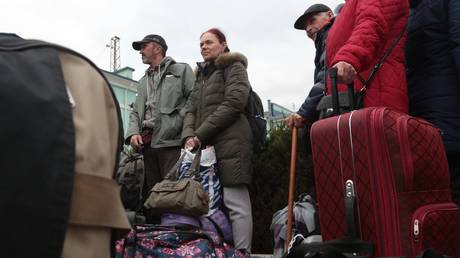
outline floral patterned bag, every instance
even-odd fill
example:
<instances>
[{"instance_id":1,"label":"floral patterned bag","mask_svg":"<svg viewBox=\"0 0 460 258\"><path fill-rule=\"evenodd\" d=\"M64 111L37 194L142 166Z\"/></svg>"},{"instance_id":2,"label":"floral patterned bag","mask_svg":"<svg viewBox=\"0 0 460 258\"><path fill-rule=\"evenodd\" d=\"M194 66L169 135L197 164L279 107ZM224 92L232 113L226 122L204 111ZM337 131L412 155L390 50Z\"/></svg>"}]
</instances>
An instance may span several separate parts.
<instances>
[{"instance_id":1,"label":"floral patterned bag","mask_svg":"<svg viewBox=\"0 0 460 258\"><path fill-rule=\"evenodd\" d=\"M208 257L225 258L223 257L236 258L250 258L249 254L235 249L231 246L227 244L217 235L211 232L207 232L196 229L191 230L177 229L171 227L167 227L151 225L136 225L126 237L121 239L116 242L116 251L115 258L174 258L185 257L189 258Z\"/></svg>"}]
</instances>

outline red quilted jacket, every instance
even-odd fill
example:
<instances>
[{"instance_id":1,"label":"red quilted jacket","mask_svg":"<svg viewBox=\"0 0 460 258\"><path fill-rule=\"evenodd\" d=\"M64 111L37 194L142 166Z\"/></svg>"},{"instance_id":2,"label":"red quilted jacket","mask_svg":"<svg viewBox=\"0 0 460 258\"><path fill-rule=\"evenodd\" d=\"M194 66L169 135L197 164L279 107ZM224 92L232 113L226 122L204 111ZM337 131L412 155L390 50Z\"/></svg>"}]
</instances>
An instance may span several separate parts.
<instances>
[{"instance_id":1,"label":"red quilted jacket","mask_svg":"<svg viewBox=\"0 0 460 258\"><path fill-rule=\"evenodd\" d=\"M352 65L363 79L367 79L370 72L375 65L390 47L406 26L409 12L409 2L405 0L347 0L329 33L326 50L326 60L328 68L340 61L344 61ZM408 113L408 102L406 76L404 62L404 48L406 36L404 35L376 75L371 83L364 99L364 106L387 106L404 113ZM361 81L355 80L355 88L359 90L362 86ZM345 90L345 86L340 84L339 91ZM328 84L328 92L330 92L330 84Z\"/></svg>"}]
</instances>

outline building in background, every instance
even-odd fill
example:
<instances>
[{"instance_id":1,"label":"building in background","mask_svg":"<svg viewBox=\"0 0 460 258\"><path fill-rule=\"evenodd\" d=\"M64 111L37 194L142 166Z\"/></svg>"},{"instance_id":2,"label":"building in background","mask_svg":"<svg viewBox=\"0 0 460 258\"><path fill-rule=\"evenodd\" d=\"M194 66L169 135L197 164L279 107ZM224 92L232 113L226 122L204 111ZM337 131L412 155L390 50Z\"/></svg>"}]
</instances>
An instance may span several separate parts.
<instances>
[{"instance_id":1,"label":"building in background","mask_svg":"<svg viewBox=\"0 0 460 258\"><path fill-rule=\"evenodd\" d=\"M267 104L268 108L266 113L265 111L265 116L267 120L267 128L268 130L273 127L276 126L280 126L283 122L284 119L288 116L294 112L280 105L273 102L270 101L272 100L267 100Z\"/></svg>"},{"instance_id":2,"label":"building in background","mask_svg":"<svg viewBox=\"0 0 460 258\"><path fill-rule=\"evenodd\" d=\"M102 71L107 78L112 88L119 103L120 108L121 112L121 116L123 121L123 126L125 133L128 126L129 120L129 115L132 109L131 104L135 102L138 86L138 82L132 79L134 69L130 67L125 67L113 72L102 70Z\"/></svg>"}]
</instances>

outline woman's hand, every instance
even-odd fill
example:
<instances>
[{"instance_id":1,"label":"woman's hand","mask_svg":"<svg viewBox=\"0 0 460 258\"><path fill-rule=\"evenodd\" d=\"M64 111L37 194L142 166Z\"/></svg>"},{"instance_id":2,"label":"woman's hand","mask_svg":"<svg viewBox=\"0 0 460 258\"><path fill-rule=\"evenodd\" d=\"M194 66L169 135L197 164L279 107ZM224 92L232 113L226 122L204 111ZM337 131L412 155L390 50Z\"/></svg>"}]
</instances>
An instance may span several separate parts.
<instances>
[{"instance_id":1,"label":"woman's hand","mask_svg":"<svg viewBox=\"0 0 460 258\"><path fill-rule=\"evenodd\" d=\"M201 146L201 142L196 136L194 137L189 137L187 138L185 143L184 148L188 150L193 150Z\"/></svg>"},{"instance_id":2,"label":"woman's hand","mask_svg":"<svg viewBox=\"0 0 460 258\"><path fill-rule=\"evenodd\" d=\"M194 139L193 141L193 137L188 137L185 142L184 149L189 150L193 149L195 144Z\"/></svg>"}]
</instances>

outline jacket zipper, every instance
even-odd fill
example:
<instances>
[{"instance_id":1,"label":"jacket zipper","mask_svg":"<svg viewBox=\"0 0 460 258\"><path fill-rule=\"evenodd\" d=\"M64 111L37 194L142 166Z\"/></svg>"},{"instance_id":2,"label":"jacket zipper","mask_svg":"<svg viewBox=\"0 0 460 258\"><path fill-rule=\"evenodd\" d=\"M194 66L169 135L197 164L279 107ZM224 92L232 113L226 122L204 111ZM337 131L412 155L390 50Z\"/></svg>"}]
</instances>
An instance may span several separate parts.
<instances>
[{"instance_id":1,"label":"jacket zipper","mask_svg":"<svg viewBox=\"0 0 460 258\"><path fill-rule=\"evenodd\" d=\"M412 155L410 145L409 139L408 124L411 118L406 116L400 117L397 121L397 125L398 137L400 144L400 148L402 168L403 172L404 190L405 192L412 191L413 187L414 177L414 171Z\"/></svg>"},{"instance_id":2,"label":"jacket zipper","mask_svg":"<svg viewBox=\"0 0 460 258\"><path fill-rule=\"evenodd\" d=\"M455 204L451 202L447 203L443 203L433 204L426 205L419 208L415 211L412 217L411 228L412 231L410 235L412 236L411 243L413 256L419 254L423 249L429 246L423 246L423 227L425 218L431 213L437 211L442 211L446 212L451 211L458 211L459 207Z\"/></svg>"},{"instance_id":3,"label":"jacket zipper","mask_svg":"<svg viewBox=\"0 0 460 258\"><path fill-rule=\"evenodd\" d=\"M375 170L377 189L376 189L379 200L375 200L377 205L380 203L382 208L383 214L380 215L380 221L377 221L382 228L381 241L380 245L383 253L378 255L398 255L402 253L400 242L400 237L398 228L399 220L397 213L398 208L396 204L397 197L397 193L393 183L394 179L392 172L391 166L389 163L390 156L388 153L387 143L384 136L385 134L383 122L383 117L386 109L374 109L370 118L371 137L375 141L373 145Z\"/></svg>"},{"instance_id":4,"label":"jacket zipper","mask_svg":"<svg viewBox=\"0 0 460 258\"><path fill-rule=\"evenodd\" d=\"M204 109L204 100L205 84L205 80L206 79L202 78L201 83L202 85L201 90L200 103L200 108L199 112L196 113L200 114L200 116L198 121L201 123L203 122L201 117L202 112ZM199 128L195 128L195 130L197 129ZM202 140L201 138L200 140Z\"/></svg>"}]
</instances>

